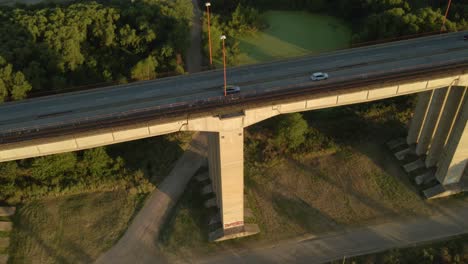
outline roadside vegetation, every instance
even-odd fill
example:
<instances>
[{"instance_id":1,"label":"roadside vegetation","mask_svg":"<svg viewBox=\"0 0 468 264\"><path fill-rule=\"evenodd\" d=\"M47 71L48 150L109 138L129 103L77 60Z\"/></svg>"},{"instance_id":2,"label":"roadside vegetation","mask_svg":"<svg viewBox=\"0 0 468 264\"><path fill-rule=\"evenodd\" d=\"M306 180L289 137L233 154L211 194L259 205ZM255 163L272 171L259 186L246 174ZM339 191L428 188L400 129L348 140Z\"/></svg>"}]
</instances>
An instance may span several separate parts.
<instances>
[{"instance_id":1,"label":"roadside vegetation","mask_svg":"<svg viewBox=\"0 0 468 264\"><path fill-rule=\"evenodd\" d=\"M468 235L464 235L449 240L431 243L429 244L406 248L395 249L375 254L351 258L343 262L343 260L338 260L330 263L332 264L345 263L355 264L376 263L388 264L411 263L446 263L461 264L468 263Z\"/></svg>"}]
</instances>

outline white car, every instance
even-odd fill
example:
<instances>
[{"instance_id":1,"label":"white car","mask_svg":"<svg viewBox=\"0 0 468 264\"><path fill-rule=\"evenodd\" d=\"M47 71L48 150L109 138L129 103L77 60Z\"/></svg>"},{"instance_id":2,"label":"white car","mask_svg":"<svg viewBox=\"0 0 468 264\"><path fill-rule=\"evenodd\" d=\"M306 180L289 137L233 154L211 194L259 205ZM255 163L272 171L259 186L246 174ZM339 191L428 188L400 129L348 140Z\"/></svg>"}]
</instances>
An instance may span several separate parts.
<instances>
[{"instance_id":1,"label":"white car","mask_svg":"<svg viewBox=\"0 0 468 264\"><path fill-rule=\"evenodd\" d=\"M240 92L240 88L239 86L229 85L226 88L226 94L235 94Z\"/></svg>"},{"instance_id":2,"label":"white car","mask_svg":"<svg viewBox=\"0 0 468 264\"><path fill-rule=\"evenodd\" d=\"M328 74L326 73L321 72L318 72L314 73L310 76L311 80L316 81L324 80L328 79Z\"/></svg>"}]
</instances>

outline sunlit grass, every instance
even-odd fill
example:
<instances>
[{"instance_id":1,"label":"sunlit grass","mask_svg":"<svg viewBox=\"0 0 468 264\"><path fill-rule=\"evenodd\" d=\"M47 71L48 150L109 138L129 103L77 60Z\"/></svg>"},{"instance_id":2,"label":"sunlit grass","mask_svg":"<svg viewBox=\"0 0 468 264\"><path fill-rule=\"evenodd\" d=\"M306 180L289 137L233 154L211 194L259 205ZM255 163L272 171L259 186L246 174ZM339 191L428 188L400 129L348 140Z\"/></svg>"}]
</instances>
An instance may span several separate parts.
<instances>
[{"instance_id":1,"label":"sunlit grass","mask_svg":"<svg viewBox=\"0 0 468 264\"><path fill-rule=\"evenodd\" d=\"M268 61L281 58L298 56L308 54L314 54L348 47L350 43L351 31L343 22L334 17L303 12L281 11L268 11L263 14L269 26L263 31L240 37L240 48L242 52L239 58L241 64L249 64Z\"/></svg>"}]
</instances>

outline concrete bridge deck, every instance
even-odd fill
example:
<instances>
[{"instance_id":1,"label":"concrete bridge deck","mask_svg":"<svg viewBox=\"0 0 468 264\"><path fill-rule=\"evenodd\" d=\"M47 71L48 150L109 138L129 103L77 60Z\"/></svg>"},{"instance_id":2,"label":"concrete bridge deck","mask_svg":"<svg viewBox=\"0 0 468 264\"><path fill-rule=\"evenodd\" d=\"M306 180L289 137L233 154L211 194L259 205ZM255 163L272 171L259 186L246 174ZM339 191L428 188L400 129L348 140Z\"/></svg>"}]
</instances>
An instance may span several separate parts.
<instances>
[{"instance_id":1,"label":"concrete bridge deck","mask_svg":"<svg viewBox=\"0 0 468 264\"><path fill-rule=\"evenodd\" d=\"M206 113L212 108L227 107L253 101L271 105L272 94L283 100L287 100L294 96L306 96L311 94L336 92L356 95L351 90L363 85L380 85L384 82L404 78L409 85L400 87L394 92L395 85L369 94L370 97L382 96L382 98L415 92L414 84L418 72L421 86L419 90L427 88L428 81L434 78L443 86L449 81L465 82L460 77L468 67L468 42L462 40L463 32L459 32L335 52L318 56L300 58L263 64L233 68L228 70L228 82L242 87L241 93L227 98L222 97L222 71L213 71L117 86L93 90L32 99L0 105L0 144L50 136L69 134L125 124L134 124L136 120L146 121L169 116L177 117L202 111ZM312 82L309 78L310 74L316 71L328 72L330 76L328 81ZM434 77L434 74L443 74L446 79ZM437 88L433 80L432 89ZM397 85L405 82L399 81Z\"/></svg>"}]
</instances>

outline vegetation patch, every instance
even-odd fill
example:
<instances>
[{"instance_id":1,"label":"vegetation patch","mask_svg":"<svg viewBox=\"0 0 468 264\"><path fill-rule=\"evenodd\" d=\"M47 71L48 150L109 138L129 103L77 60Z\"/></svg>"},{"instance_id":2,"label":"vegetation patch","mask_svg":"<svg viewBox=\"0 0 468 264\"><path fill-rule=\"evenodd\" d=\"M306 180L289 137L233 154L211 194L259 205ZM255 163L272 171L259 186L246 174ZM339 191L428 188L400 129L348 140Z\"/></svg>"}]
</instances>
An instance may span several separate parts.
<instances>
[{"instance_id":1,"label":"vegetation patch","mask_svg":"<svg viewBox=\"0 0 468 264\"><path fill-rule=\"evenodd\" d=\"M264 30L240 36L240 46L239 64L248 64L261 62L288 57L319 53L349 47L351 39L351 29L346 24L335 17L304 12L284 11L266 11L263 15L268 27Z\"/></svg>"},{"instance_id":2,"label":"vegetation patch","mask_svg":"<svg viewBox=\"0 0 468 264\"><path fill-rule=\"evenodd\" d=\"M1 231L0 232L0 238L9 237L10 235L10 233L9 232Z\"/></svg>"},{"instance_id":3,"label":"vegetation patch","mask_svg":"<svg viewBox=\"0 0 468 264\"><path fill-rule=\"evenodd\" d=\"M15 227L11 235L11 242L9 253L11 263L90 263L98 257L100 253L111 247L126 229L137 204L140 198L125 191L107 192L82 194L29 202L17 207L17 212L14 218Z\"/></svg>"}]
</instances>

